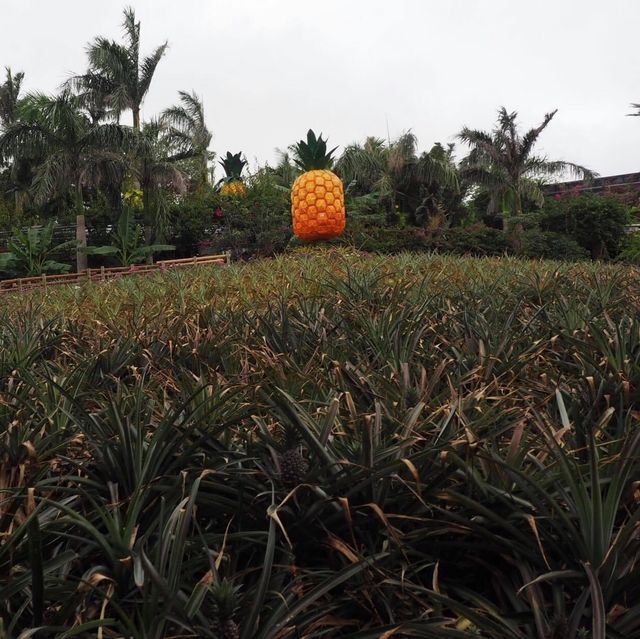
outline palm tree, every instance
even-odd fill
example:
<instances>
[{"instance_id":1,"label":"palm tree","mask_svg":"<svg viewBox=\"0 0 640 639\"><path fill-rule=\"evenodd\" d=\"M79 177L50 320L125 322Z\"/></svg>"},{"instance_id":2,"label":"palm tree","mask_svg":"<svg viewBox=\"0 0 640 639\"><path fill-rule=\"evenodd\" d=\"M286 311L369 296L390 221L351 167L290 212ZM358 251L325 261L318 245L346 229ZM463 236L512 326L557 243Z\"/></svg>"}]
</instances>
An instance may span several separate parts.
<instances>
[{"instance_id":1,"label":"palm tree","mask_svg":"<svg viewBox=\"0 0 640 639\"><path fill-rule=\"evenodd\" d=\"M88 73L71 79L70 83L79 88L99 88L102 93L107 96L107 102L117 118L125 110L132 110L134 130L140 130L140 114L141 106L148 91L157 66L167 49L167 42L157 47L152 53L140 60L140 21L136 22L134 10L129 7L124 10L123 30L125 43L121 44L103 37L97 37L88 49L88 55L90 68Z\"/></svg>"},{"instance_id":2,"label":"palm tree","mask_svg":"<svg viewBox=\"0 0 640 639\"><path fill-rule=\"evenodd\" d=\"M443 187L457 191L459 182L457 170L451 153L438 153L438 144L429 152L418 153L416 136L410 132L406 132L393 141L385 141L380 138L368 137L363 144L354 144L347 146L336 164L336 170L356 194L377 193L380 203L386 210L388 219L393 219L397 207L409 213L412 223L422 223L426 221L415 214L420 210L428 210L433 213L433 204L438 190Z\"/></svg>"},{"instance_id":3,"label":"palm tree","mask_svg":"<svg viewBox=\"0 0 640 639\"><path fill-rule=\"evenodd\" d=\"M118 120L119 114L112 109L110 105L110 95L112 90L112 86L109 80L104 76L99 73L89 70L84 75L71 78L63 87L76 91L81 104L95 125L106 120Z\"/></svg>"},{"instance_id":4,"label":"palm tree","mask_svg":"<svg viewBox=\"0 0 640 639\"><path fill-rule=\"evenodd\" d=\"M15 124L18 119L21 87L24 77L24 72L13 74L10 68L5 67L5 80L0 86L0 133ZM22 213L23 203L23 197L26 185L30 178L30 167L28 161L12 158L9 175L11 186L14 196L14 209L17 216ZM0 153L0 163L4 160L10 160L10 158L3 158Z\"/></svg>"},{"instance_id":5,"label":"palm tree","mask_svg":"<svg viewBox=\"0 0 640 639\"><path fill-rule=\"evenodd\" d=\"M363 144L352 144L347 146L336 163L336 168L347 185L353 183L354 188L360 193L382 192L390 190L389 167L390 143L388 147L383 139L374 137L367 137Z\"/></svg>"},{"instance_id":6,"label":"palm tree","mask_svg":"<svg viewBox=\"0 0 640 639\"><path fill-rule=\"evenodd\" d=\"M167 109L162 113L160 123L166 127L165 134L168 143L175 148L174 161L193 158L199 165L197 172L197 186L202 186L208 182L208 163L214 158L214 154L208 150L213 135L206 126L202 100L194 93L179 91L181 104Z\"/></svg>"},{"instance_id":7,"label":"palm tree","mask_svg":"<svg viewBox=\"0 0 640 639\"><path fill-rule=\"evenodd\" d=\"M527 198L542 206L544 198L541 186L544 179L567 172L583 179L594 178L597 174L582 166L567 161L550 161L546 157L534 154L534 147L540 136L556 114L557 110L546 114L541 124L523 134L518 131L517 121L517 112L510 113L502 106L498 113L497 124L491 133L464 127L457 138L471 147L470 154L461 162L462 176L478 186L487 190L490 195L489 212L493 213L500 209L515 215L521 214L523 199Z\"/></svg>"},{"instance_id":8,"label":"palm tree","mask_svg":"<svg viewBox=\"0 0 640 639\"><path fill-rule=\"evenodd\" d=\"M290 190L295 180L301 172L292 159L293 147L289 147L286 151L276 147L277 163L272 167L268 165L264 168L266 174L269 175L277 187L281 190L286 191Z\"/></svg>"},{"instance_id":9,"label":"palm tree","mask_svg":"<svg viewBox=\"0 0 640 639\"><path fill-rule=\"evenodd\" d=\"M133 147L134 140L130 129L114 123L106 124L95 124L82 108L80 98L65 90L60 95L51 97L40 93L30 94L21 102L17 121L5 129L0 138L0 154L20 159L25 158L34 163L33 193L37 202L44 202L54 197L65 197L73 192L76 210L80 214L84 209L83 187L122 173L126 160L125 150Z\"/></svg>"},{"instance_id":10,"label":"palm tree","mask_svg":"<svg viewBox=\"0 0 640 639\"><path fill-rule=\"evenodd\" d=\"M165 235L168 222L167 216L169 211L167 193L171 191L179 193L185 192L187 187L187 174L180 168L180 162L189 156L184 151L176 150L171 136L167 134L167 125L159 120L152 120L144 124L138 137L137 154L138 164L136 168L137 175L143 194L143 206L145 214L145 225L148 229L153 226L156 239L162 239Z\"/></svg>"},{"instance_id":11,"label":"palm tree","mask_svg":"<svg viewBox=\"0 0 640 639\"><path fill-rule=\"evenodd\" d=\"M11 125L17 121L19 100L22 82L24 78L24 72L19 72L14 75L9 67L5 67L5 79L4 83L0 84L0 124L3 129Z\"/></svg>"}]
</instances>

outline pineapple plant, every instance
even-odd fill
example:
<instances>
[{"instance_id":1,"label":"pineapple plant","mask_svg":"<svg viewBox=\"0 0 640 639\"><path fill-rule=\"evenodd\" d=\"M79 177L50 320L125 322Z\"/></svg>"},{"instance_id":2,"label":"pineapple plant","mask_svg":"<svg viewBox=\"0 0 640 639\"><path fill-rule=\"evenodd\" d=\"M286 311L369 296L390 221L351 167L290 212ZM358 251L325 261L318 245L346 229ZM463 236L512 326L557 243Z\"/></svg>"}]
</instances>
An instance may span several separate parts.
<instances>
[{"instance_id":1,"label":"pineapple plant","mask_svg":"<svg viewBox=\"0 0 640 639\"><path fill-rule=\"evenodd\" d=\"M241 197L246 195L246 188L242 180L241 174L247 162L241 158L241 153L232 154L228 151L226 155L219 163L224 169L226 174L222 181L222 185L220 191L222 195Z\"/></svg>"},{"instance_id":2,"label":"pineapple plant","mask_svg":"<svg viewBox=\"0 0 640 639\"><path fill-rule=\"evenodd\" d=\"M306 143L303 139L295 145L296 158L295 163L303 172L294 183L291 196L293 229L295 235L305 241L334 238L340 236L344 230L346 221L343 184L339 177L331 171L335 149L328 151L326 142L321 135L317 138L313 130L308 130Z\"/></svg>"},{"instance_id":3,"label":"pineapple plant","mask_svg":"<svg viewBox=\"0 0 640 639\"><path fill-rule=\"evenodd\" d=\"M233 617L237 609L237 597L236 590L230 582L225 579L213 587L212 592L214 603L214 610L213 629L215 636L219 639L240 639L240 630L239 626Z\"/></svg>"}]
</instances>

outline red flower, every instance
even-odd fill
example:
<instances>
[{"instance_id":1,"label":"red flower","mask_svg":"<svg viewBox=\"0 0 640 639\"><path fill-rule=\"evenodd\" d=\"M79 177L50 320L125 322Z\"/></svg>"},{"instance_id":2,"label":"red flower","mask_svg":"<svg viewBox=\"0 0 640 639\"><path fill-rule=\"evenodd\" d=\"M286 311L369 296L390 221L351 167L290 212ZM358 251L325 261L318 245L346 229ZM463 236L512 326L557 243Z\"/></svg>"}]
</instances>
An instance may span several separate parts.
<instances>
[{"instance_id":1,"label":"red flower","mask_svg":"<svg viewBox=\"0 0 640 639\"><path fill-rule=\"evenodd\" d=\"M220 218L223 216L223 212L221 208L219 207L217 207L214 212L215 217Z\"/></svg>"}]
</instances>

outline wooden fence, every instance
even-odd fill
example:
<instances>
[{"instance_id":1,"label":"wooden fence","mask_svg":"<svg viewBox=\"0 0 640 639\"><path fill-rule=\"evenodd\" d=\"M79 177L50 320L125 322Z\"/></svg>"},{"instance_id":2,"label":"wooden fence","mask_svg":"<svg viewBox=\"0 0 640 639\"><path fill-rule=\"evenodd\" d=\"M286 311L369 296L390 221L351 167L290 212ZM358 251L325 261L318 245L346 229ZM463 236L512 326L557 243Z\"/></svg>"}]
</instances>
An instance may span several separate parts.
<instances>
[{"instance_id":1,"label":"wooden fence","mask_svg":"<svg viewBox=\"0 0 640 639\"><path fill-rule=\"evenodd\" d=\"M58 285L80 285L87 282L104 282L124 277L154 273L187 266L212 265L216 264L221 265L230 264L230 252L223 254L171 260L163 260L153 264L143 264L124 267L107 268L103 267L97 268L88 268L76 273L45 275L34 277L0 280L0 293L19 292L40 288L45 288Z\"/></svg>"}]
</instances>

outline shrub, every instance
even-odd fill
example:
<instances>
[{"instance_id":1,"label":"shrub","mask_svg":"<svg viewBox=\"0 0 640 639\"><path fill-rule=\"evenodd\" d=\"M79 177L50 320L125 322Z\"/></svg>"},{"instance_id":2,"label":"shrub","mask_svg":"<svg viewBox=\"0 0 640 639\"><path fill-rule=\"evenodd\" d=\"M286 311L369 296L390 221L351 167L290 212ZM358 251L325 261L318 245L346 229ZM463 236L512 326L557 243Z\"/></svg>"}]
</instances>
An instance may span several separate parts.
<instances>
[{"instance_id":1,"label":"shrub","mask_svg":"<svg viewBox=\"0 0 640 639\"><path fill-rule=\"evenodd\" d=\"M338 243L350 245L367 252L387 254L395 254L407 251L422 252L429 250L432 246L424 234L417 229L412 227L401 228L397 227L365 227L361 225L354 225L348 228Z\"/></svg>"},{"instance_id":2,"label":"shrub","mask_svg":"<svg viewBox=\"0 0 640 639\"><path fill-rule=\"evenodd\" d=\"M532 229L525 232L523 236L522 251L522 255L532 258L564 260L575 260L586 259L589 255L586 249L579 245L574 239L567 235L550 231L541 231L538 229Z\"/></svg>"},{"instance_id":3,"label":"shrub","mask_svg":"<svg viewBox=\"0 0 640 639\"><path fill-rule=\"evenodd\" d=\"M180 199L171 209L171 221L169 239L176 247L176 253L178 257L186 257L198 254L199 250L199 243L204 240L211 240L216 228L223 224L222 217L216 217L216 209L222 211L221 204L221 198L209 188L188 195Z\"/></svg>"},{"instance_id":4,"label":"shrub","mask_svg":"<svg viewBox=\"0 0 640 639\"><path fill-rule=\"evenodd\" d=\"M617 260L636 265L640 265L640 233L634 233L632 234L626 235L621 243L621 250Z\"/></svg>"},{"instance_id":5,"label":"shrub","mask_svg":"<svg viewBox=\"0 0 640 639\"><path fill-rule=\"evenodd\" d=\"M225 197L215 192L209 187L181 198L173 207L170 240L176 246L178 255L190 256L204 252L221 252L229 250L235 255L246 254L269 256L283 250L289 240L291 232L289 224L289 196L287 191L277 187L267 176L260 174L249 178L247 185L246 197Z\"/></svg>"},{"instance_id":6,"label":"shrub","mask_svg":"<svg viewBox=\"0 0 640 639\"><path fill-rule=\"evenodd\" d=\"M465 255L474 255L481 256L500 255L510 251L510 246L506 234L500 230L487 227L481 223L465 228L454 228L447 230L436 243L437 248L442 251Z\"/></svg>"},{"instance_id":7,"label":"shrub","mask_svg":"<svg viewBox=\"0 0 640 639\"><path fill-rule=\"evenodd\" d=\"M548 200L539 216L539 225L542 230L563 233L572 237L595 258L614 257L618 255L625 232L625 227L630 218L630 209L613 197L596 195L586 196L582 195L558 200Z\"/></svg>"}]
</instances>

